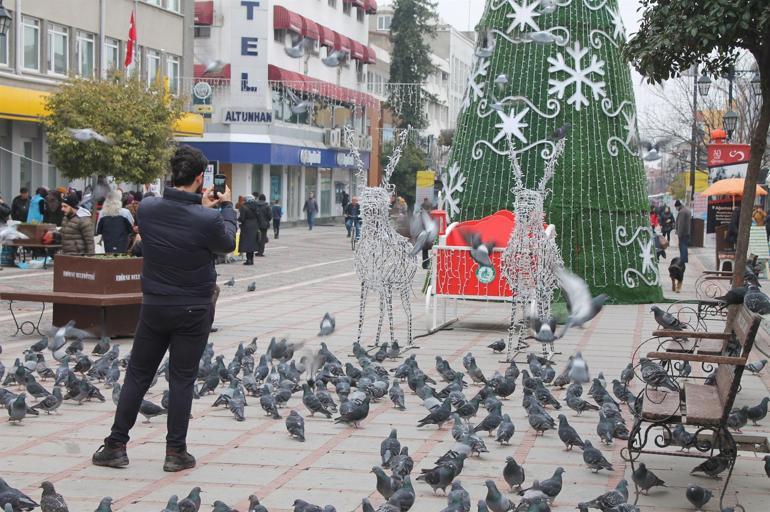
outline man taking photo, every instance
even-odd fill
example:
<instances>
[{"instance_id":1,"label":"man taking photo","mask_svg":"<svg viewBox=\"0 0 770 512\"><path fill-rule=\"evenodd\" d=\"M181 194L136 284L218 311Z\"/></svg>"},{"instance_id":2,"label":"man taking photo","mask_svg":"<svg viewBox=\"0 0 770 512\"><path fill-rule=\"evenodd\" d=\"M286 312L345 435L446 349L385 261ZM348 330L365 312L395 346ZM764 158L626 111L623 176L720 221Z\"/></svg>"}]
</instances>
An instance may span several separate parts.
<instances>
[{"instance_id":1,"label":"man taking photo","mask_svg":"<svg viewBox=\"0 0 770 512\"><path fill-rule=\"evenodd\" d=\"M215 255L231 252L235 249L236 216L232 206L229 187L219 196L212 190L203 190L203 173L209 163L201 152L189 146L180 146L171 160L171 184L166 187L162 197L150 197L142 201L137 213L137 222L142 238L142 252L144 259L141 279L143 299L130 359L110 435L91 459L94 465L118 468L129 464L126 448L130 431L136 421L143 398L150 386L167 350L170 354L169 379L169 401L164 471L173 472L195 467L195 458L187 452L186 438L198 365L206 344L214 316L213 297L216 285Z\"/></svg>"}]
</instances>

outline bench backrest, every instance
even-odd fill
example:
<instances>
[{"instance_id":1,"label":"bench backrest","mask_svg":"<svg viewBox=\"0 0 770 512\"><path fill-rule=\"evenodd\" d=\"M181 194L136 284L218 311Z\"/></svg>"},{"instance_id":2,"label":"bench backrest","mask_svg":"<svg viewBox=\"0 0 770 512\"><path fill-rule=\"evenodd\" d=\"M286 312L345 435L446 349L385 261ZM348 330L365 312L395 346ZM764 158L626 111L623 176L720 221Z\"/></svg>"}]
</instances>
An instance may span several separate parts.
<instances>
[{"instance_id":1,"label":"bench backrest","mask_svg":"<svg viewBox=\"0 0 770 512\"><path fill-rule=\"evenodd\" d=\"M736 398L745 366L744 364L735 365L719 364L716 371L716 385L722 408L722 421L726 422L727 418L731 412ZM741 347L740 357L747 361L757 336L763 336L764 332L760 333L760 326L762 318L758 315L751 312L745 305L739 305L733 324L733 330L736 340Z\"/></svg>"},{"instance_id":2,"label":"bench backrest","mask_svg":"<svg viewBox=\"0 0 770 512\"><path fill-rule=\"evenodd\" d=\"M766 232L764 226L751 226L749 245L749 252L755 254L761 259L766 259L770 258L770 254Z\"/></svg>"},{"instance_id":3,"label":"bench backrest","mask_svg":"<svg viewBox=\"0 0 770 512\"><path fill-rule=\"evenodd\" d=\"M730 306L738 311L732 311L736 314L732 324L732 329L736 340L742 349L741 352L741 357L747 357L759 329L762 318L749 310L747 307L741 304L741 305Z\"/></svg>"}]
</instances>

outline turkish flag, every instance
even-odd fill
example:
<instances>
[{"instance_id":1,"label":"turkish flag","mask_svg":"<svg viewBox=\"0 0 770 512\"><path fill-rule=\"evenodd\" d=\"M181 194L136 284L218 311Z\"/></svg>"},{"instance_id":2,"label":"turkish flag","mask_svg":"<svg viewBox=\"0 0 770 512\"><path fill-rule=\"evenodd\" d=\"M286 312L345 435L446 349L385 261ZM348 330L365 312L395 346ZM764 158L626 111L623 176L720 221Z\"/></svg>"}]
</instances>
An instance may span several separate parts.
<instances>
[{"instance_id":1,"label":"turkish flag","mask_svg":"<svg viewBox=\"0 0 770 512\"><path fill-rule=\"evenodd\" d=\"M134 55L134 49L137 39L134 12L132 11L130 22L129 32L126 47L126 52L124 66L128 67L132 64Z\"/></svg>"}]
</instances>

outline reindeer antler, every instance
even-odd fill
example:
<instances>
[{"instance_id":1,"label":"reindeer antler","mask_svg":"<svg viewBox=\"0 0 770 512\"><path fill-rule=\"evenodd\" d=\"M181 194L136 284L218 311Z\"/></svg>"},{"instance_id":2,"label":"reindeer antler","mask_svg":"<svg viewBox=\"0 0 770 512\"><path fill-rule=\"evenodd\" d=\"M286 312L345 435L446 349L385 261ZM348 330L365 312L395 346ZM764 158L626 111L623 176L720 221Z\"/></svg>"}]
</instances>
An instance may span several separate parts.
<instances>
[{"instance_id":1,"label":"reindeer antler","mask_svg":"<svg viewBox=\"0 0 770 512\"><path fill-rule=\"evenodd\" d=\"M559 158L563 152L566 144L566 138L560 138L556 143L549 159L546 165L544 174L538 185L538 190L544 193L549 182L555 174L555 169Z\"/></svg>"},{"instance_id":2,"label":"reindeer antler","mask_svg":"<svg viewBox=\"0 0 770 512\"><path fill-rule=\"evenodd\" d=\"M367 172L363 161L362 161L360 153L355 143L354 136L354 132L347 124L344 128L344 132L345 138L350 148L350 153L353 157L356 168L356 176L361 180L365 182L367 176Z\"/></svg>"},{"instance_id":3,"label":"reindeer antler","mask_svg":"<svg viewBox=\"0 0 770 512\"><path fill-rule=\"evenodd\" d=\"M388 158L388 163L383 172L383 185L389 184L393 173L400 160L411 130L412 128L410 124L408 127L401 131L400 139L395 146L392 153Z\"/></svg>"},{"instance_id":4,"label":"reindeer antler","mask_svg":"<svg viewBox=\"0 0 770 512\"><path fill-rule=\"evenodd\" d=\"M523 174L516 150L510 134L506 138L508 146L508 156L516 182L515 188L520 190L525 188Z\"/></svg>"}]
</instances>

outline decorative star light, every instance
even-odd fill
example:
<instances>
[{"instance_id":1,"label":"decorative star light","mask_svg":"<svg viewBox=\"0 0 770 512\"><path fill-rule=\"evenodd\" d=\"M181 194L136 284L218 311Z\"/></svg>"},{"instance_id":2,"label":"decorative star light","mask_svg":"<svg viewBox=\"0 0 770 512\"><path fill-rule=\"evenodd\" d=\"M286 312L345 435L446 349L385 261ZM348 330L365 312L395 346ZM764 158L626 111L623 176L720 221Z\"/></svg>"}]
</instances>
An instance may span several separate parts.
<instances>
[{"instance_id":1,"label":"decorative star light","mask_svg":"<svg viewBox=\"0 0 770 512\"><path fill-rule=\"evenodd\" d=\"M607 9L611 18L611 22L614 28L613 32L613 36L616 40L621 41L625 38L625 28L622 17L620 14L619 10L610 8L608 7Z\"/></svg>"},{"instance_id":2,"label":"decorative star light","mask_svg":"<svg viewBox=\"0 0 770 512\"><path fill-rule=\"evenodd\" d=\"M590 61L587 66L583 61L585 57L589 56L588 48L582 48L579 41L575 41L574 46L566 48L566 52L571 59L572 67L568 64L563 53L558 52L555 57L548 57L547 61L551 64L548 70L554 77L548 79L550 87L548 91L549 95L555 95L562 100L568 88L574 85L574 93L567 99L567 103L573 106L577 112L584 106L588 106L590 102L584 91L584 86L591 90L594 101L606 96L606 83L599 79L605 75L604 67L605 63L594 54L590 54ZM557 77L556 73L566 73L566 77L562 79ZM600 75L595 78L591 75Z\"/></svg>"},{"instance_id":3,"label":"decorative star light","mask_svg":"<svg viewBox=\"0 0 770 512\"><path fill-rule=\"evenodd\" d=\"M628 145L635 144L638 140L637 124L637 120L636 113L633 111L628 112L624 110L622 113L625 120L624 127L627 132L626 143Z\"/></svg>"},{"instance_id":4,"label":"decorative star light","mask_svg":"<svg viewBox=\"0 0 770 512\"><path fill-rule=\"evenodd\" d=\"M463 192L466 179L462 173L460 167L459 162L455 161L447 171L441 174L441 179L444 191L444 197L446 204L446 209L450 219L454 218L460 213L459 200L459 194Z\"/></svg>"},{"instance_id":5,"label":"decorative star light","mask_svg":"<svg viewBox=\"0 0 770 512\"><path fill-rule=\"evenodd\" d=\"M523 133L523 128L528 128L528 123L522 121L529 112L529 107L528 107L516 114L512 108L509 114L507 114L503 111L496 111L502 121L494 126L500 130L500 131L493 141L495 144L507 136L510 135L516 138L523 143L526 144L527 140Z\"/></svg>"},{"instance_id":6,"label":"decorative star light","mask_svg":"<svg viewBox=\"0 0 770 512\"><path fill-rule=\"evenodd\" d=\"M537 0L530 4L528 0L522 0L521 5L515 0L508 0L509 4L514 12L505 15L511 19L511 24L507 30L508 33L512 33L517 27L521 31L528 27L535 31L541 31L535 19L542 14L538 9L542 0Z\"/></svg>"},{"instance_id":7,"label":"decorative star light","mask_svg":"<svg viewBox=\"0 0 770 512\"><path fill-rule=\"evenodd\" d=\"M638 240L641 251L639 255L642 259L642 274L646 274L649 272L655 272L654 267L654 252L655 254L653 238L651 238L645 243L639 238Z\"/></svg>"}]
</instances>

